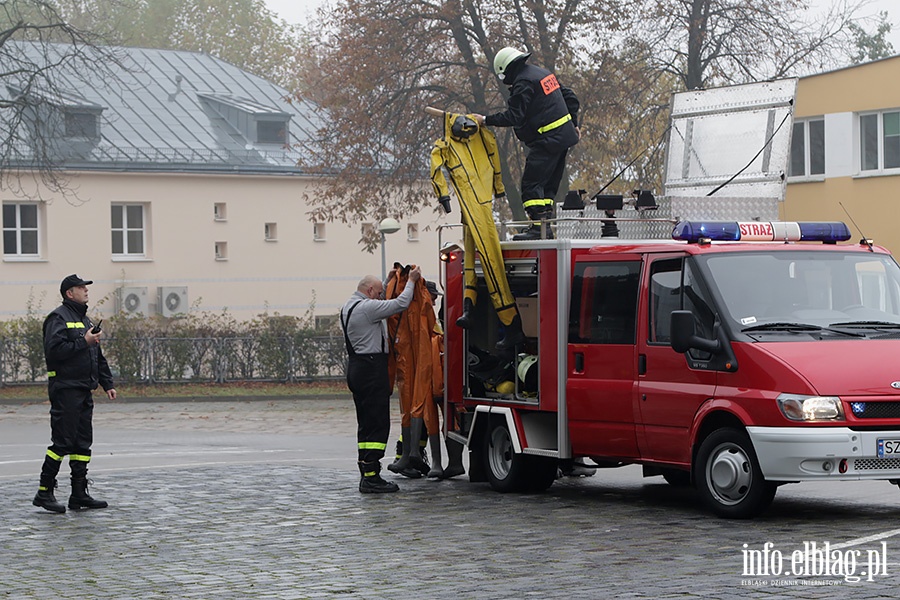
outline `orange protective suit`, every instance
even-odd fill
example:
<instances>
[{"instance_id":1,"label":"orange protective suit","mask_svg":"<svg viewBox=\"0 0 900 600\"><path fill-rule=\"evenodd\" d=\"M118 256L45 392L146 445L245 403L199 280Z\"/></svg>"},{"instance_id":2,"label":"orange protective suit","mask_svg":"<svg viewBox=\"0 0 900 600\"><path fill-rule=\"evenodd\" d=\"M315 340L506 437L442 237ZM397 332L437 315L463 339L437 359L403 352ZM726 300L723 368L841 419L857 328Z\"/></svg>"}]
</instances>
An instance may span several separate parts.
<instances>
[{"instance_id":1,"label":"orange protective suit","mask_svg":"<svg viewBox=\"0 0 900 600\"><path fill-rule=\"evenodd\" d=\"M439 432L433 398L434 375L432 334L436 319L430 296L425 286L425 278L420 278L416 285L411 305L404 311L387 319L391 347L389 358L389 369L392 385L396 381L399 392L402 416L402 427L409 427L411 418L424 418L428 434L435 434ZM388 282L385 295L388 299L397 297L409 282L408 277L409 268L394 270Z\"/></svg>"}]
</instances>

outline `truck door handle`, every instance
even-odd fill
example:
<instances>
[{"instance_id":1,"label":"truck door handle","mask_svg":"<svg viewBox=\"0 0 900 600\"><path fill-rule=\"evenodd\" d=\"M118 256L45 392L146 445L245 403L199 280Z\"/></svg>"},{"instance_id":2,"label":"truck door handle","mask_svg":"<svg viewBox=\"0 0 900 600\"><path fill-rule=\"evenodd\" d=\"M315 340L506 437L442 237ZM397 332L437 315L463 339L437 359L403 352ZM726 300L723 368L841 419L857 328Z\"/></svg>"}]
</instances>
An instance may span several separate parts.
<instances>
[{"instance_id":1,"label":"truck door handle","mask_svg":"<svg viewBox=\"0 0 900 600\"><path fill-rule=\"evenodd\" d=\"M583 353L577 352L574 355L574 368L575 372L579 372L579 373L584 371L584 357Z\"/></svg>"},{"instance_id":2,"label":"truck door handle","mask_svg":"<svg viewBox=\"0 0 900 600\"><path fill-rule=\"evenodd\" d=\"M638 361L638 371L639 375L645 375L647 368L647 357L643 354L639 354Z\"/></svg>"}]
</instances>

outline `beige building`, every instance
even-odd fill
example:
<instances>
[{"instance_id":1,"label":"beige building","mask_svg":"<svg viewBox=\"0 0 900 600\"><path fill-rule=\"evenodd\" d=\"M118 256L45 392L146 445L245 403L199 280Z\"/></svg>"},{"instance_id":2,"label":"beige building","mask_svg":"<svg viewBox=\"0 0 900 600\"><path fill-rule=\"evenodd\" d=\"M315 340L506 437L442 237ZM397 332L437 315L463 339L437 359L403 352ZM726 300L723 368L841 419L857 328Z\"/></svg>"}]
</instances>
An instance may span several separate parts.
<instances>
[{"instance_id":1,"label":"beige building","mask_svg":"<svg viewBox=\"0 0 900 600\"><path fill-rule=\"evenodd\" d=\"M378 227L378 220L368 224L312 223L304 196L312 195L328 174L307 172L297 164L314 151L322 116L314 105L284 102L287 91L210 56L191 52L126 49L137 70L123 74L123 86L113 91L73 83L67 94L41 98L60 118L59 142L68 154L63 164L78 197L67 199L44 190L2 191L4 251L0 272L0 321L33 310L44 313L58 305L60 279L72 272L93 280L89 313L96 319L119 311L170 316L189 311L224 312L245 321L263 312L302 316L314 305L315 314L325 318L336 313L364 274L382 274L381 252L367 253L358 242L362 227ZM445 219L436 212L428 211L401 221L399 231L386 236L387 267L394 261L422 264L425 277L438 278L437 228Z\"/></svg>"},{"instance_id":2,"label":"beige building","mask_svg":"<svg viewBox=\"0 0 900 600\"><path fill-rule=\"evenodd\" d=\"M900 55L868 63L801 78L798 84L786 201L781 208L781 218L788 220L840 220L850 225L856 242L864 235L900 255L900 237L896 205L900 198L900 67Z\"/></svg>"}]
</instances>

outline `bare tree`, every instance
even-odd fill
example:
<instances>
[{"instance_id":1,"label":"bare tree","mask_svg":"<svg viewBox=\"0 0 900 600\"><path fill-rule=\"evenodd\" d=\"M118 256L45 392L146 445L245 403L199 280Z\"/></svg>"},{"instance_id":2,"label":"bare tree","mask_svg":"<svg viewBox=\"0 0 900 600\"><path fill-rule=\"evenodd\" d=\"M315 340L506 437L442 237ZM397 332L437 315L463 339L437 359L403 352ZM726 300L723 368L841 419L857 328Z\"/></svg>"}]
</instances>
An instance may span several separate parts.
<instances>
[{"instance_id":1,"label":"bare tree","mask_svg":"<svg viewBox=\"0 0 900 600\"><path fill-rule=\"evenodd\" d=\"M817 17L810 17L807 0L647 0L640 19L633 26L647 42L653 67L669 73L680 79L685 89L702 89L710 86L757 81L799 74L812 69L837 66L848 61L847 49L850 44L850 26L861 9L869 0L836 0L825 13Z\"/></svg>"},{"instance_id":2,"label":"bare tree","mask_svg":"<svg viewBox=\"0 0 900 600\"><path fill-rule=\"evenodd\" d=\"M533 53L532 62L556 71L564 84L582 70L588 53L576 43L594 37L597 31L612 32L623 22L623 1L545 0L341 0L311 27L315 40L300 95L325 106L331 119L323 133L324 147L320 166L334 171L332 182L323 192L312 198L314 219L353 222L403 216L435 203L428 185L428 156L433 141L441 135L440 122L422 111L427 104L457 112L487 112L502 108L507 90L494 76L490 66L498 49L513 45ZM523 153L509 128L497 131L511 208L523 216L517 188ZM575 90L584 102L592 92L593 87ZM377 241L374 235L363 242L372 249Z\"/></svg>"},{"instance_id":3,"label":"bare tree","mask_svg":"<svg viewBox=\"0 0 900 600\"><path fill-rule=\"evenodd\" d=\"M75 130L86 126L70 108L90 113L99 109L80 98L77 92L79 85L97 85L97 81L115 82L114 67L122 64L114 49L104 46L104 32L82 30L70 24L54 2L38 0L11 0L0 3L0 136L0 189L10 190L14 194L41 197L42 189L73 202L78 201L69 177L62 169L67 158L79 148L69 140L64 140L66 133L78 133L78 139L88 139L91 131Z\"/></svg>"}]
</instances>

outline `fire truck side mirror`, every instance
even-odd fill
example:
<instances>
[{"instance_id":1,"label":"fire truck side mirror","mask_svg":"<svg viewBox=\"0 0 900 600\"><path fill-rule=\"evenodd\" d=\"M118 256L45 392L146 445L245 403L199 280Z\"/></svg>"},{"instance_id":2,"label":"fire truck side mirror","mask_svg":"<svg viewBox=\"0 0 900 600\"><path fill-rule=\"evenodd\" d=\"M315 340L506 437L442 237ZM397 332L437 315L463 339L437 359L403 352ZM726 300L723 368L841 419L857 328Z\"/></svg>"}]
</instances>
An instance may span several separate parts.
<instances>
[{"instance_id":1,"label":"fire truck side mirror","mask_svg":"<svg viewBox=\"0 0 900 600\"><path fill-rule=\"evenodd\" d=\"M679 353L687 353L691 348L713 353L717 353L720 349L720 344L718 340L713 340L700 337L696 335L695 322L693 312L681 310L671 312L670 329L670 339L672 348Z\"/></svg>"}]
</instances>

